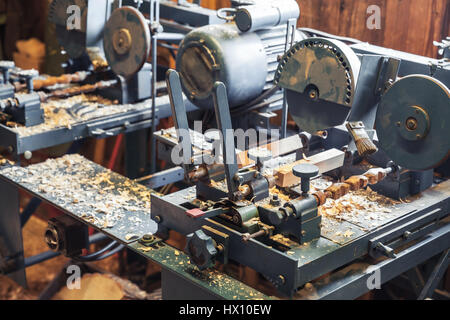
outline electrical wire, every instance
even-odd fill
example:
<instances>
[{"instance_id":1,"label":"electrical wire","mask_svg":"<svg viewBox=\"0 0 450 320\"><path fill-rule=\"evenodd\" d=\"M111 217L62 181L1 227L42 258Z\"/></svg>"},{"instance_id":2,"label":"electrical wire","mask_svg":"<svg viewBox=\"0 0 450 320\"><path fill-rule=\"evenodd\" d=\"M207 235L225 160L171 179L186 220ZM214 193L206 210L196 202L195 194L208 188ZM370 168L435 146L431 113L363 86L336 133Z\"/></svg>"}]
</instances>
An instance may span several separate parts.
<instances>
[{"instance_id":1,"label":"electrical wire","mask_svg":"<svg viewBox=\"0 0 450 320\"><path fill-rule=\"evenodd\" d=\"M256 110L270 106L272 104L283 100L283 99L282 95L281 97L276 97L269 100L264 101L260 103L250 107L244 108L235 109L231 110L231 114L234 116L238 116L244 114L244 113Z\"/></svg>"},{"instance_id":2,"label":"electrical wire","mask_svg":"<svg viewBox=\"0 0 450 320\"><path fill-rule=\"evenodd\" d=\"M111 249L118 244L117 243L116 241L115 241L110 242L110 243L100 250L96 252L83 256L76 257L84 260L89 260L97 258L97 257Z\"/></svg>"},{"instance_id":3,"label":"electrical wire","mask_svg":"<svg viewBox=\"0 0 450 320\"><path fill-rule=\"evenodd\" d=\"M100 250L91 254L86 255L82 256L71 257L73 260L81 262L87 262L98 261L103 260L117 253L123 249L124 245L120 244L116 247L114 247L118 244L117 241L113 241Z\"/></svg>"},{"instance_id":4,"label":"electrical wire","mask_svg":"<svg viewBox=\"0 0 450 320\"><path fill-rule=\"evenodd\" d=\"M239 115L241 112L248 111L250 107L251 108L258 104L265 99L266 99L274 95L279 89L277 86L273 86L273 87L267 90L261 94L261 95L250 102L244 105L232 110L232 114L238 113Z\"/></svg>"},{"instance_id":5,"label":"electrical wire","mask_svg":"<svg viewBox=\"0 0 450 320\"><path fill-rule=\"evenodd\" d=\"M106 254L96 259L95 261L98 261L103 260L110 257L124 249L126 247L122 244L121 244Z\"/></svg>"}]
</instances>

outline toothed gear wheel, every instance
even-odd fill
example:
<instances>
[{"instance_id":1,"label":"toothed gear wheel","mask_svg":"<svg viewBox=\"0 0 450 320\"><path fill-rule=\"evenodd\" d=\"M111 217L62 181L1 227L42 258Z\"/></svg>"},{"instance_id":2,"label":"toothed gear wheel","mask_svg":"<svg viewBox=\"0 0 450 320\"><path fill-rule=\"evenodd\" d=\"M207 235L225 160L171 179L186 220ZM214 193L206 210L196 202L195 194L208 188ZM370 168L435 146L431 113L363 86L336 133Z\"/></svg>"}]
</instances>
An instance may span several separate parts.
<instances>
[{"instance_id":1,"label":"toothed gear wheel","mask_svg":"<svg viewBox=\"0 0 450 320\"><path fill-rule=\"evenodd\" d=\"M202 230L199 230L194 233L187 236L187 244L185 250L187 252L191 259L200 270L204 270L213 267L215 263L215 258L218 252L215 246L214 240L210 237L205 234Z\"/></svg>"},{"instance_id":2,"label":"toothed gear wheel","mask_svg":"<svg viewBox=\"0 0 450 320\"><path fill-rule=\"evenodd\" d=\"M360 60L350 47L338 40L321 38L309 38L295 44L281 59L275 75L275 84L287 91L287 96L290 112L298 126L303 130L313 133L317 131L340 125L344 123L350 112L355 94L357 80L360 68Z\"/></svg>"}]
</instances>

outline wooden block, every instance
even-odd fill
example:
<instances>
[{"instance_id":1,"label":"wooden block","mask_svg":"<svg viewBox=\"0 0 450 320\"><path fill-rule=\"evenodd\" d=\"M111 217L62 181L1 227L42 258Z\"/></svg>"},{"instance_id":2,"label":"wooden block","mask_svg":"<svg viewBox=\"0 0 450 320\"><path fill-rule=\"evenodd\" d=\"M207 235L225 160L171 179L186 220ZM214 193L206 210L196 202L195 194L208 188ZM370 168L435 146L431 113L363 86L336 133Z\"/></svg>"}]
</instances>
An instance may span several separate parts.
<instances>
[{"instance_id":1,"label":"wooden block","mask_svg":"<svg viewBox=\"0 0 450 320\"><path fill-rule=\"evenodd\" d=\"M299 135L295 135L284 139L275 141L259 148L266 148L272 152L272 158L276 158L280 156L292 153L302 148L303 148L303 144ZM239 168L246 167L255 163L254 161L248 158L248 149L247 151L243 151L237 154L237 160Z\"/></svg>"},{"instance_id":2,"label":"wooden block","mask_svg":"<svg viewBox=\"0 0 450 320\"><path fill-rule=\"evenodd\" d=\"M289 187L300 183L300 179L294 176L292 170L296 165L304 163L308 163L313 164L319 167L320 175L330 171L342 167L344 163L345 153L336 149L332 149L313 156L307 159L308 160L304 159L291 164L286 165L276 170L274 174L276 181L277 186L282 187Z\"/></svg>"},{"instance_id":3,"label":"wooden block","mask_svg":"<svg viewBox=\"0 0 450 320\"><path fill-rule=\"evenodd\" d=\"M240 168L246 167L255 163L254 161L249 159L248 156L248 151L242 151L236 154L238 166Z\"/></svg>"},{"instance_id":4,"label":"wooden block","mask_svg":"<svg viewBox=\"0 0 450 320\"><path fill-rule=\"evenodd\" d=\"M281 140L276 141L267 145L266 148L272 152L273 159L274 158L284 155L289 154L290 154L298 150L303 148L303 144L299 135L295 135Z\"/></svg>"}]
</instances>

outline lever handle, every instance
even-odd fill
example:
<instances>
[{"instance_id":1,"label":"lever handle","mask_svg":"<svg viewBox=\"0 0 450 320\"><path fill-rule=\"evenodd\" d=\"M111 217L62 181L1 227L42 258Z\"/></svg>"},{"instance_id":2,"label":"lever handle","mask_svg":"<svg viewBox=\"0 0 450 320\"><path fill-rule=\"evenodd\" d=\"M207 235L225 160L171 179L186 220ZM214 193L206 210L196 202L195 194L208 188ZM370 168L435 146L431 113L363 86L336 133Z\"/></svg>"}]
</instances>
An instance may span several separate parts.
<instances>
[{"instance_id":1,"label":"lever handle","mask_svg":"<svg viewBox=\"0 0 450 320\"><path fill-rule=\"evenodd\" d=\"M186 166L191 163L192 150L192 146L189 127L188 122L186 108L184 102L181 85L179 74L175 70L169 69L166 74L166 80L170 102L171 103L172 115L177 130L178 140L182 147L183 162L183 166Z\"/></svg>"},{"instance_id":2,"label":"lever handle","mask_svg":"<svg viewBox=\"0 0 450 320\"><path fill-rule=\"evenodd\" d=\"M214 106L218 128L222 132L223 142L222 144L223 158L229 197L233 201L235 193L238 191L239 184L238 169L236 153L235 151L234 136L232 129L231 117L227 95L227 91L225 85L221 82L216 82L214 86L213 95Z\"/></svg>"}]
</instances>

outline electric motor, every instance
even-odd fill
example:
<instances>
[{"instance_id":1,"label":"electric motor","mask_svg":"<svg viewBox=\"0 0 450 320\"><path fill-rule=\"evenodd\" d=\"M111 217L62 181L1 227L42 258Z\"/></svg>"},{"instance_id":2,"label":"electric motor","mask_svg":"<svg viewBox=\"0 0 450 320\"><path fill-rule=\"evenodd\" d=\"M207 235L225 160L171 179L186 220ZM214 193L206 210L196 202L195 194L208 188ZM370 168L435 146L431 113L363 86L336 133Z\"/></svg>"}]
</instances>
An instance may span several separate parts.
<instances>
[{"instance_id":1,"label":"electric motor","mask_svg":"<svg viewBox=\"0 0 450 320\"><path fill-rule=\"evenodd\" d=\"M279 57L283 55L286 49L287 34L287 20L299 18L299 11L298 4L292 0L282 0L240 7L236 9L227 9L234 13L233 21L224 24L205 26L191 31L182 42L177 57L177 69L180 74L183 91L192 103L202 108L212 108L211 92L216 81L222 81L227 87L229 104L231 108L244 105L259 96L265 90L270 89L273 85L274 76L278 63ZM293 38L297 41L305 37L295 30ZM263 8L267 9L267 20L261 14ZM252 32L243 32L248 30Z\"/></svg>"}]
</instances>

